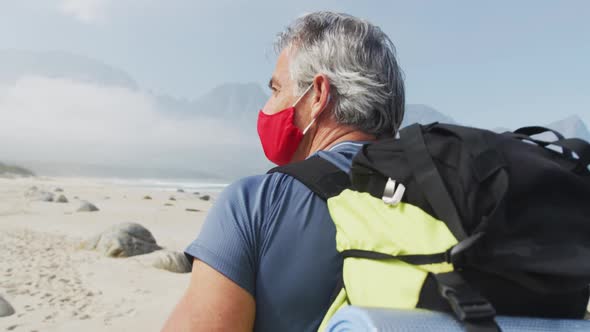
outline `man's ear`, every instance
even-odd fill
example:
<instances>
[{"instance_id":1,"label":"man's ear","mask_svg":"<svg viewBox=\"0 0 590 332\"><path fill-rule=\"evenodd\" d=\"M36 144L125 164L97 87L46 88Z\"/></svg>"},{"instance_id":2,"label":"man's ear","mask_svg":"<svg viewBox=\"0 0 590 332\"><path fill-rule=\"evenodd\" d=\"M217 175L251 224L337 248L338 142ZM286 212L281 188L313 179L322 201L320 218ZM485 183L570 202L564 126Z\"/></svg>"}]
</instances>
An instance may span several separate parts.
<instances>
[{"instance_id":1,"label":"man's ear","mask_svg":"<svg viewBox=\"0 0 590 332\"><path fill-rule=\"evenodd\" d=\"M312 101L311 112L311 118L317 118L327 107L330 102L331 98L330 89L330 83L328 77L324 74L319 74L314 77L313 83L314 83L313 91L314 93Z\"/></svg>"}]
</instances>

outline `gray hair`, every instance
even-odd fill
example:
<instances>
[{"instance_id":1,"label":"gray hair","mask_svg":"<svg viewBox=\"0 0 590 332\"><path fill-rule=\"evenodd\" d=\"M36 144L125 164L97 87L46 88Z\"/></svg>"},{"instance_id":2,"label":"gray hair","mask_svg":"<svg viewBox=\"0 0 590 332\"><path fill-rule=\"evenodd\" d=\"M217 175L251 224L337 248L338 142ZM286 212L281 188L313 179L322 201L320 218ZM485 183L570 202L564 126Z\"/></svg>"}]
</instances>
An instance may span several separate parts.
<instances>
[{"instance_id":1,"label":"gray hair","mask_svg":"<svg viewBox=\"0 0 590 332\"><path fill-rule=\"evenodd\" d=\"M338 123L352 126L366 133L378 136L394 136L403 121L405 98L403 76L395 57L395 47L387 35L378 27L366 21L349 15L330 12L314 12L298 18L279 35L275 44L275 50L279 53L286 48L290 51L291 59L290 69L291 78L296 82L295 95L299 95L312 83L315 76L320 73L324 74L329 78L334 106L333 115Z\"/></svg>"}]
</instances>

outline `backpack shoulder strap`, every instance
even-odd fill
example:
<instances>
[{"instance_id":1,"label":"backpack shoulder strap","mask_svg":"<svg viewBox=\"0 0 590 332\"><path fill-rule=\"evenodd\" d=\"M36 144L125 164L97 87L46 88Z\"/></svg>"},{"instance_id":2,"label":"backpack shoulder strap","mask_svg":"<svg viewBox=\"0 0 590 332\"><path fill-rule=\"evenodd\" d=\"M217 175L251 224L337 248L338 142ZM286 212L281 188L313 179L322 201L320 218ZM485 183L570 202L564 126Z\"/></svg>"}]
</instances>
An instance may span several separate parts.
<instances>
[{"instance_id":1,"label":"backpack shoulder strap","mask_svg":"<svg viewBox=\"0 0 590 332\"><path fill-rule=\"evenodd\" d=\"M277 172L289 175L300 181L312 191L323 199L326 200L339 194L345 189L350 188L351 182L348 174L330 162L318 156L314 156L305 160L274 168L268 171L268 174Z\"/></svg>"},{"instance_id":2,"label":"backpack shoulder strap","mask_svg":"<svg viewBox=\"0 0 590 332\"><path fill-rule=\"evenodd\" d=\"M451 198L426 146L422 131L421 126L417 124L413 124L403 129L400 134L400 137L408 163L413 172L415 179L438 218L446 222L453 235L460 241L467 237L455 205Z\"/></svg>"}]
</instances>

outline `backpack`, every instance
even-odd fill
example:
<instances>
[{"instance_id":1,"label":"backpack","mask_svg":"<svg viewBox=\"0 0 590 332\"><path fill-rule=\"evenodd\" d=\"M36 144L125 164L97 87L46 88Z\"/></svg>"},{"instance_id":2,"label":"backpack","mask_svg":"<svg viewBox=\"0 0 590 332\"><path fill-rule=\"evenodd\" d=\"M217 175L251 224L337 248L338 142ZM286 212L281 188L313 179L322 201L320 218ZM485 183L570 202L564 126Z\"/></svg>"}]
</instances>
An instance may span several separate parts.
<instances>
[{"instance_id":1,"label":"backpack","mask_svg":"<svg viewBox=\"0 0 590 332\"><path fill-rule=\"evenodd\" d=\"M354 158L350 175L318 156L269 170L292 175L325 200L336 229L336 246L343 258L342 272L329 309L319 330L324 329L330 317L340 308L346 305L393 308L421 308L454 313L468 331L500 331L494 320L495 314L546 317L583 318L588 303L590 275L590 144L580 139L565 139L560 133L541 127L527 127L500 134L477 128L435 123L426 126L415 124L400 130L400 138L388 138L365 145ZM558 136L556 141L542 141L531 137L548 131Z\"/></svg>"}]
</instances>

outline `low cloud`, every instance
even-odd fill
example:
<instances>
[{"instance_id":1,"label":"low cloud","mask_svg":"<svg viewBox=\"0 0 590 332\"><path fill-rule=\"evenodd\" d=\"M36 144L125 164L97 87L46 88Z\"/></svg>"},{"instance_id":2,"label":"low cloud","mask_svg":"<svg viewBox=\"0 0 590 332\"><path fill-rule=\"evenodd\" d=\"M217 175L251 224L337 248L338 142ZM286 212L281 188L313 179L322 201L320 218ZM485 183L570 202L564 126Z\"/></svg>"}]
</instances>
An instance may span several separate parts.
<instances>
[{"instance_id":1,"label":"low cloud","mask_svg":"<svg viewBox=\"0 0 590 332\"><path fill-rule=\"evenodd\" d=\"M112 3L112 0L60 0L59 4L59 8L62 13L73 17L85 23L95 23L104 20L106 17L107 12Z\"/></svg>"},{"instance_id":2,"label":"low cloud","mask_svg":"<svg viewBox=\"0 0 590 332\"><path fill-rule=\"evenodd\" d=\"M206 161L226 158L228 147L238 150L254 149L252 140L244 140L243 134L233 129L218 119L199 117L181 120L167 115L165 111L156 109L157 102L151 94L119 87L106 86L64 79L29 76L20 79L11 85L0 86L0 150L5 160L36 160L157 167L185 165L190 160L202 160Z\"/></svg>"}]
</instances>

